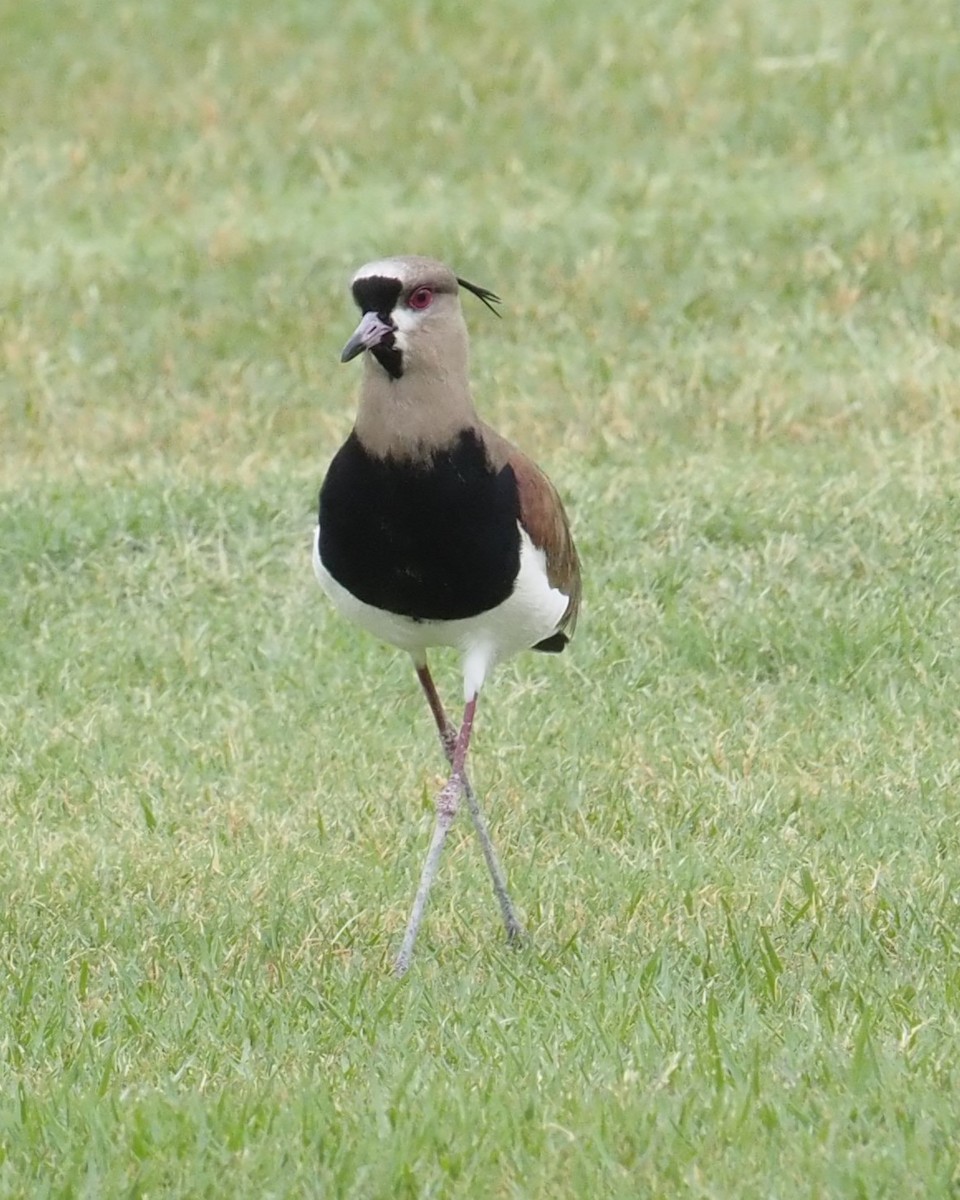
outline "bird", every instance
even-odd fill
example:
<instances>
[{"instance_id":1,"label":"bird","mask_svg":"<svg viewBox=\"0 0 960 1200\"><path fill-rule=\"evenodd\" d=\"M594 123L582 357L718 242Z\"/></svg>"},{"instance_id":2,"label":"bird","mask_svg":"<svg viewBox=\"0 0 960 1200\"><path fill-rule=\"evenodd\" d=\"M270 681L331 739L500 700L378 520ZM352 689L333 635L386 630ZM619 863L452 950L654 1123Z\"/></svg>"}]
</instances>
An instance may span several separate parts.
<instances>
[{"instance_id":1,"label":"bird","mask_svg":"<svg viewBox=\"0 0 960 1200\"><path fill-rule=\"evenodd\" d=\"M498 316L499 296L456 275L448 265L426 256L393 256L370 262L355 271L349 288L362 317L339 356L343 362L364 358L356 419L349 436L333 457L320 489L312 562L318 581L338 612L379 639L409 654L436 725L451 774L436 797L433 833L395 968L398 977L407 971L447 834L465 797L493 883L509 942L521 942L523 930L507 890L505 876L465 767L479 693L494 666L524 649L560 653L573 636L581 603L581 564L559 492L535 462L478 417L470 387L468 333L460 301L461 289L474 295ZM464 708L459 728L449 720L429 670L427 652L437 647L453 647L461 656Z\"/></svg>"}]
</instances>

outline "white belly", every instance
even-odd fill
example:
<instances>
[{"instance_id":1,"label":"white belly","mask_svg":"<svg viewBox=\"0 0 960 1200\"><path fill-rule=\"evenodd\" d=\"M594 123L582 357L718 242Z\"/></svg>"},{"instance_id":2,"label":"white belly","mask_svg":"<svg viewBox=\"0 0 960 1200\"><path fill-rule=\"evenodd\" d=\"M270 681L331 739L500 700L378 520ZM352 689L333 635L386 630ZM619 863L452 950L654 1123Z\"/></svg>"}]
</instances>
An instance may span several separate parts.
<instances>
[{"instance_id":1,"label":"white belly","mask_svg":"<svg viewBox=\"0 0 960 1200\"><path fill-rule=\"evenodd\" d=\"M419 664L425 661L425 652L429 647L446 646L458 649L464 655L464 690L467 699L476 694L493 665L555 633L567 607L568 597L548 583L544 552L535 547L521 526L520 570L512 592L501 604L478 615L460 619L416 621L411 618L378 609L355 597L328 573L319 558L319 526L313 542L313 566L318 580L339 613L384 641L409 652Z\"/></svg>"}]
</instances>

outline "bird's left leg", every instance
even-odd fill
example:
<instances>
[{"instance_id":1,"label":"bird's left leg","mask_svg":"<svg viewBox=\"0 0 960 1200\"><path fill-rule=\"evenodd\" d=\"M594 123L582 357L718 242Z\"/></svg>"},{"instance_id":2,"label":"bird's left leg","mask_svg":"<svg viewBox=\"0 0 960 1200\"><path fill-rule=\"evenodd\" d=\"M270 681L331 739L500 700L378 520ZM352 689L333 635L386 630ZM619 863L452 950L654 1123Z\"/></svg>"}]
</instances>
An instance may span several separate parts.
<instances>
[{"instance_id":1,"label":"bird's left leg","mask_svg":"<svg viewBox=\"0 0 960 1200\"><path fill-rule=\"evenodd\" d=\"M519 941L523 931L508 893L505 876L476 796L465 771L463 777L463 790L492 880L509 942ZM448 719L426 662L422 664L415 661L417 674L435 720L444 752L452 766L456 733Z\"/></svg>"},{"instance_id":2,"label":"bird's left leg","mask_svg":"<svg viewBox=\"0 0 960 1200\"><path fill-rule=\"evenodd\" d=\"M434 831L402 944L396 962L396 974L401 977L409 966L415 941L432 885L436 876L444 842L458 810L460 796L465 782L464 765L469 744L478 696L474 693L466 704L462 725L453 745L451 759L452 773L447 783L438 795Z\"/></svg>"}]
</instances>

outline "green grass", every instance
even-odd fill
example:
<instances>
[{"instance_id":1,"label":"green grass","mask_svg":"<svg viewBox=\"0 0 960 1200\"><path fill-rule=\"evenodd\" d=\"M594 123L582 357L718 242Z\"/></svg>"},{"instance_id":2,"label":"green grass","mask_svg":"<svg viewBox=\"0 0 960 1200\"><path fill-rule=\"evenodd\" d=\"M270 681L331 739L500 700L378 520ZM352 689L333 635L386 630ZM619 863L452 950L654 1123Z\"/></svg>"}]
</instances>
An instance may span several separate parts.
<instances>
[{"instance_id":1,"label":"green grass","mask_svg":"<svg viewBox=\"0 0 960 1200\"><path fill-rule=\"evenodd\" d=\"M950 0L724 4L358 3L78 3L8 6L0 49L0 1189L2 1197L923 1197L960 1195L960 482L960 239L960 21ZM538 457L566 496L586 566L586 605L572 652L506 664L482 695L471 766L532 941L509 952L469 823L454 830L408 978L389 972L426 847L442 762L409 663L339 622L312 581L307 552L317 485L351 418L358 372L336 362L354 319L344 283L356 264L386 252L432 252L505 297L503 322L467 301L482 412ZM457 662L438 659L443 693L458 697Z\"/></svg>"}]
</instances>

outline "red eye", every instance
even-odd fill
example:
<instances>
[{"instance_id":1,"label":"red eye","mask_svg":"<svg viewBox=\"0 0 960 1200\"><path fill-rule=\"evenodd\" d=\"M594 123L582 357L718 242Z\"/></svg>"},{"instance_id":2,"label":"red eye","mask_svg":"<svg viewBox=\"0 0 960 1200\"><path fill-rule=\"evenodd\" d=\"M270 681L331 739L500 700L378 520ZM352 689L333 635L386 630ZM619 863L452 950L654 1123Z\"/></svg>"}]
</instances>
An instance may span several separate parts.
<instances>
[{"instance_id":1,"label":"red eye","mask_svg":"<svg viewBox=\"0 0 960 1200\"><path fill-rule=\"evenodd\" d=\"M428 287L421 287L412 293L408 299L408 306L417 310L423 310L429 307L433 299L433 291Z\"/></svg>"}]
</instances>

